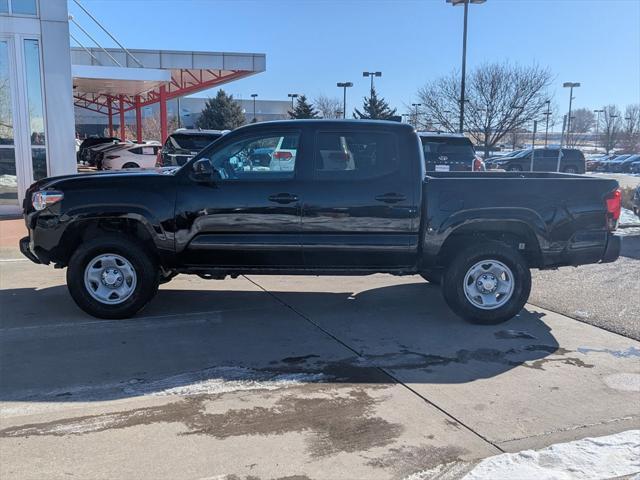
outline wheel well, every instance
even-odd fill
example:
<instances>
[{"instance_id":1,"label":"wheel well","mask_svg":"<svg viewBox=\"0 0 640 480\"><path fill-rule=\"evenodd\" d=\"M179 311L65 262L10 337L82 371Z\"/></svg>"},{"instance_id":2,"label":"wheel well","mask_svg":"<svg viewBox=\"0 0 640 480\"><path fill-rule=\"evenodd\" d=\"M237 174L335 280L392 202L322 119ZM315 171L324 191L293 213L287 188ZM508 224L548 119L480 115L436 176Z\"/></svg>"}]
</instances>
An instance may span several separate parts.
<instances>
[{"instance_id":1,"label":"wheel well","mask_svg":"<svg viewBox=\"0 0 640 480\"><path fill-rule=\"evenodd\" d=\"M537 267L542 265L542 260L541 253L538 241L534 233L528 226L518 223L499 223L495 225L485 225L480 228L476 226L461 227L450 235L445 241L438 255L438 265L447 265L455 254L462 249L472 244L487 241L494 241L504 243L510 246L521 253L530 267ZM521 248L523 243L525 248Z\"/></svg>"},{"instance_id":2,"label":"wheel well","mask_svg":"<svg viewBox=\"0 0 640 480\"><path fill-rule=\"evenodd\" d=\"M139 168L139 165L136 163L132 161L130 161L123 164L122 168Z\"/></svg>"},{"instance_id":3,"label":"wheel well","mask_svg":"<svg viewBox=\"0 0 640 480\"><path fill-rule=\"evenodd\" d=\"M102 219L83 220L75 222L68 227L63 235L55 252L52 256L58 265L66 266L73 253L81 243L106 234L116 234L122 237L126 237L142 245L147 249L151 249L152 255L157 256L158 254L152 236L141 221L127 218L106 218Z\"/></svg>"}]
</instances>

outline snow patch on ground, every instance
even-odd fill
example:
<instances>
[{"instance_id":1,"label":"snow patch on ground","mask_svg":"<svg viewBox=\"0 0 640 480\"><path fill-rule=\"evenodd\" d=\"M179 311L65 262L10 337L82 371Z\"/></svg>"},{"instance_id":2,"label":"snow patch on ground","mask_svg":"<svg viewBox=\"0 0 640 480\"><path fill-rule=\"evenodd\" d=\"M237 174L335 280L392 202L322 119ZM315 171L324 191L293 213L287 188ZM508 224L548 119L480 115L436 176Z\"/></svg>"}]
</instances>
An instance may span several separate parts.
<instances>
[{"instance_id":1,"label":"snow patch on ground","mask_svg":"<svg viewBox=\"0 0 640 480\"><path fill-rule=\"evenodd\" d=\"M619 225L627 225L640 226L640 218L631 210L626 208L622 208L619 220Z\"/></svg>"},{"instance_id":2,"label":"snow patch on ground","mask_svg":"<svg viewBox=\"0 0 640 480\"><path fill-rule=\"evenodd\" d=\"M516 453L508 453L486 458L473 467L467 462L456 462L439 466L435 468L415 473L403 480L449 479L454 474L467 470L462 480L571 480L575 479L590 480L597 480L631 475L640 472L640 430L631 430L612 435L556 444L540 450L527 450Z\"/></svg>"},{"instance_id":3,"label":"snow patch on ground","mask_svg":"<svg viewBox=\"0 0 640 480\"><path fill-rule=\"evenodd\" d=\"M273 390L295 386L305 383L321 381L325 375L319 373L315 374L309 373L295 373L279 374L271 372L265 372L239 367L215 367L209 369L177 375L156 381L132 385L124 389L125 393L137 395L183 395L218 394L238 391L259 390Z\"/></svg>"}]
</instances>

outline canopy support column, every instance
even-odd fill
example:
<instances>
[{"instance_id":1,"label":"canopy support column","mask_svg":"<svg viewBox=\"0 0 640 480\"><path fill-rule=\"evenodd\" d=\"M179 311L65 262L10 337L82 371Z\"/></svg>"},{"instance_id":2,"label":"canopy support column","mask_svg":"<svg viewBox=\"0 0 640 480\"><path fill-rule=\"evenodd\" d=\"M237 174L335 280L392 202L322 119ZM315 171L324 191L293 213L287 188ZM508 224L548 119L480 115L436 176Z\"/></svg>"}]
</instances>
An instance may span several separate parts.
<instances>
[{"instance_id":1,"label":"canopy support column","mask_svg":"<svg viewBox=\"0 0 640 480\"><path fill-rule=\"evenodd\" d=\"M122 142L126 142L126 130L125 119L124 100L124 96L119 94L119 121L120 139Z\"/></svg>"},{"instance_id":2,"label":"canopy support column","mask_svg":"<svg viewBox=\"0 0 640 480\"><path fill-rule=\"evenodd\" d=\"M160 116L161 132L161 137L160 142L163 143L168 135L167 107L167 99L166 88L163 84L159 89Z\"/></svg>"},{"instance_id":3,"label":"canopy support column","mask_svg":"<svg viewBox=\"0 0 640 480\"><path fill-rule=\"evenodd\" d=\"M138 143L142 143L142 126L141 109L140 102L141 104L140 96L136 94L135 98L135 102L136 124L136 138Z\"/></svg>"},{"instance_id":4,"label":"canopy support column","mask_svg":"<svg viewBox=\"0 0 640 480\"><path fill-rule=\"evenodd\" d=\"M109 136L113 138L113 119L112 104L112 100L111 96L107 96L107 102L108 126Z\"/></svg>"}]
</instances>

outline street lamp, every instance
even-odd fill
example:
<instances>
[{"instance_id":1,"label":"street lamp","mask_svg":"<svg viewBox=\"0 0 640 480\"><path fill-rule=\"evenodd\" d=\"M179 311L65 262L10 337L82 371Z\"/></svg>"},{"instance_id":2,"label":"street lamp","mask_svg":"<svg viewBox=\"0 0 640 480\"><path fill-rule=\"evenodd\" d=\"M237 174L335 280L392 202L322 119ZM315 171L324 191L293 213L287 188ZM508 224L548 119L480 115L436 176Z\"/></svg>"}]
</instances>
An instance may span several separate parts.
<instances>
[{"instance_id":1,"label":"street lamp","mask_svg":"<svg viewBox=\"0 0 640 480\"><path fill-rule=\"evenodd\" d=\"M599 135L600 113L604 113L604 109L596 109L598 110L593 110L594 114L595 112L597 116L596 125L596 141L595 146L597 152Z\"/></svg>"},{"instance_id":2,"label":"street lamp","mask_svg":"<svg viewBox=\"0 0 640 480\"><path fill-rule=\"evenodd\" d=\"M296 93L290 93L289 92L288 97L291 98L291 105L292 111L294 108L294 99L298 97L300 95Z\"/></svg>"},{"instance_id":3,"label":"street lamp","mask_svg":"<svg viewBox=\"0 0 640 480\"><path fill-rule=\"evenodd\" d=\"M546 117L545 136L545 148L547 148L548 142L548 136L549 120L551 115L550 108L550 100L544 101L547 105L547 111L542 114Z\"/></svg>"},{"instance_id":4,"label":"street lamp","mask_svg":"<svg viewBox=\"0 0 640 480\"><path fill-rule=\"evenodd\" d=\"M419 116L418 110L421 105L422 107L422 104L420 103L414 103L410 104L415 108L415 128L417 131L418 127L418 114Z\"/></svg>"},{"instance_id":5,"label":"street lamp","mask_svg":"<svg viewBox=\"0 0 640 480\"><path fill-rule=\"evenodd\" d=\"M485 3L486 0L446 0L446 2L452 4L453 6L464 5L464 16L463 39L462 65L461 80L460 110L459 132L463 133L465 91L466 71L466 54L468 7L469 3L478 4Z\"/></svg>"},{"instance_id":6,"label":"street lamp","mask_svg":"<svg viewBox=\"0 0 640 480\"><path fill-rule=\"evenodd\" d=\"M347 88L349 88L353 86L353 82L338 82L336 87L343 88L343 119L347 118L346 117L346 92Z\"/></svg>"},{"instance_id":7,"label":"street lamp","mask_svg":"<svg viewBox=\"0 0 640 480\"><path fill-rule=\"evenodd\" d=\"M371 91L373 91L374 83L374 77L380 77L382 76L382 72L378 71L374 72L370 72L366 71L364 72L363 73L363 77L370 77L371 83L371 88L370 86Z\"/></svg>"},{"instance_id":8,"label":"street lamp","mask_svg":"<svg viewBox=\"0 0 640 480\"><path fill-rule=\"evenodd\" d=\"M563 85L564 88L570 88L569 110L568 114L567 133L567 137L569 137L571 132L571 117L573 94L573 88L576 88L581 86L582 85L578 82L564 82Z\"/></svg>"},{"instance_id":9,"label":"street lamp","mask_svg":"<svg viewBox=\"0 0 640 480\"><path fill-rule=\"evenodd\" d=\"M252 122L256 122L257 121L256 116L256 97L259 95L255 93L254 93L250 95L253 99L253 118Z\"/></svg>"}]
</instances>

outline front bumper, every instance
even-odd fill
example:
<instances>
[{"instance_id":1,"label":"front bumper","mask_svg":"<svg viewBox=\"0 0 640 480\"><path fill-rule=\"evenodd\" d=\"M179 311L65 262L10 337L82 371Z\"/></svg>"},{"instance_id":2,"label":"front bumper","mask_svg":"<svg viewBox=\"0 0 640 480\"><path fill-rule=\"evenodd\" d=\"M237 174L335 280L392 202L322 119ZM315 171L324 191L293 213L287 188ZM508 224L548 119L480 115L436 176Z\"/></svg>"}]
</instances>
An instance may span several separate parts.
<instances>
[{"instance_id":1,"label":"front bumper","mask_svg":"<svg viewBox=\"0 0 640 480\"><path fill-rule=\"evenodd\" d=\"M22 254L26 257L33 262L37 264L41 264L42 263L35 254L35 253L31 251L30 244L30 237L27 236L22 238L19 242L19 247Z\"/></svg>"},{"instance_id":2,"label":"front bumper","mask_svg":"<svg viewBox=\"0 0 640 480\"><path fill-rule=\"evenodd\" d=\"M621 237L614 235L608 235L607 243L605 249L605 251L602 258L601 263L609 263L613 262L617 260L620 254L621 246Z\"/></svg>"}]
</instances>

